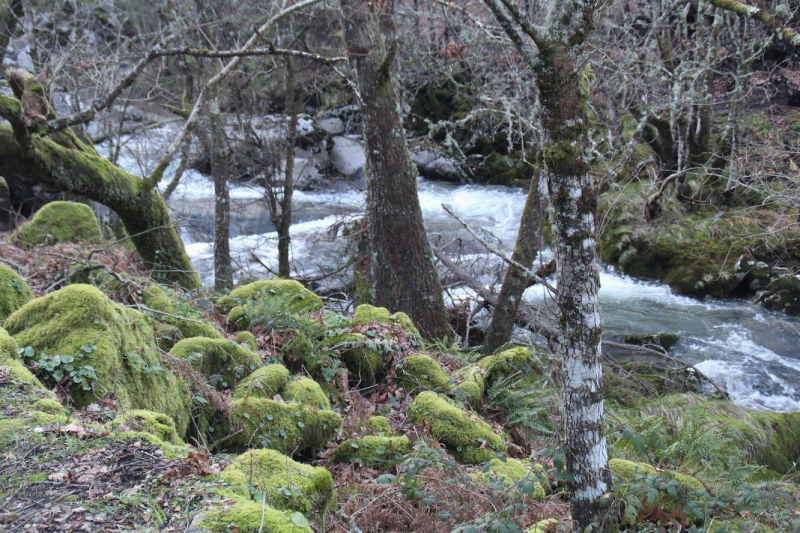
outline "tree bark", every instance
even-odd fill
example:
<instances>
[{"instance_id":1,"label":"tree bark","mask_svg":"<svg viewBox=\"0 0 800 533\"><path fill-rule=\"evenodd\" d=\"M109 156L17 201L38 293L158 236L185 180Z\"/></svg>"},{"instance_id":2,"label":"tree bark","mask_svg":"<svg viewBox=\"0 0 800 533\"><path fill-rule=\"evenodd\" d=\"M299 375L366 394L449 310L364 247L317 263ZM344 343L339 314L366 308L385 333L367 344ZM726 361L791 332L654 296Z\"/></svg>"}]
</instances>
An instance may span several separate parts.
<instances>
[{"instance_id":1,"label":"tree bark","mask_svg":"<svg viewBox=\"0 0 800 533\"><path fill-rule=\"evenodd\" d=\"M289 258L290 238L290 228L292 217L291 207L292 201L295 147L297 132L298 116L295 81L294 62L290 56L285 62L287 71L286 90L286 104L290 117L286 139L285 166L283 192L280 203L280 215L276 225L278 236L278 268L279 276L287 278L291 275Z\"/></svg>"},{"instance_id":2,"label":"tree bark","mask_svg":"<svg viewBox=\"0 0 800 533\"><path fill-rule=\"evenodd\" d=\"M552 208L553 239L556 253L558 283L556 292L560 335L559 351L564 361L563 408L566 437L566 453L571 492L570 503L575 530L580 531L593 528L606 531L601 514L601 499L611 488L606 442L602 432L603 410L601 348L601 331L597 298L599 274L597 270L595 216L597 204L597 193L589 173L587 149L590 145L588 135L589 66L584 66L584 44L593 26L595 2L591 0L551 0L545 29L534 28L521 13L513 0L483 0L534 73L541 103L541 119L544 136L543 152L547 170L548 191Z\"/></svg>"},{"instance_id":3,"label":"tree bark","mask_svg":"<svg viewBox=\"0 0 800 533\"><path fill-rule=\"evenodd\" d=\"M23 8L21 0L0 0L0 66L2 65L7 49L9 43L18 24L19 19L23 16Z\"/></svg>"},{"instance_id":4,"label":"tree bark","mask_svg":"<svg viewBox=\"0 0 800 533\"><path fill-rule=\"evenodd\" d=\"M529 285L528 275L511 264L506 271L482 349L483 353L492 353L510 340L523 293ZM539 250L542 226L546 215L547 203L547 182L537 174L532 179L522 215L515 246L511 258L515 262L527 266L532 265Z\"/></svg>"},{"instance_id":5,"label":"tree bark","mask_svg":"<svg viewBox=\"0 0 800 533\"><path fill-rule=\"evenodd\" d=\"M218 97L214 96L208 104L210 130L209 141L210 167L215 194L214 253L215 291L224 292L233 288L233 274L230 255L230 202L228 186L229 169L227 153L227 145L223 121L220 110Z\"/></svg>"},{"instance_id":6,"label":"tree bark","mask_svg":"<svg viewBox=\"0 0 800 533\"><path fill-rule=\"evenodd\" d=\"M145 264L159 281L175 283L189 289L200 288L200 281L185 251L183 243L170 219L166 205L151 181L138 178L124 171L98 155L93 147L83 142L75 133L68 129L49 137L39 133L36 127L50 114L39 85L32 75L17 70L6 74L17 98L0 95L0 116L11 122L11 128L0 125L0 174L18 179L43 183L62 191L78 194L107 206L118 214Z\"/></svg>"},{"instance_id":7,"label":"tree bark","mask_svg":"<svg viewBox=\"0 0 800 533\"><path fill-rule=\"evenodd\" d=\"M360 0L340 0L349 58L356 71L359 90L362 96L368 166L367 201L367 214L372 255L373 299L375 304L409 314L420 331L427 338L449 337L449 327L439 279L433 263L431 249L425 233L416 186L416 171L410 159L398 110L398 103L391 72L396 49L392 20L393 0L377 3Z\"/></svg>"}]
</instances>

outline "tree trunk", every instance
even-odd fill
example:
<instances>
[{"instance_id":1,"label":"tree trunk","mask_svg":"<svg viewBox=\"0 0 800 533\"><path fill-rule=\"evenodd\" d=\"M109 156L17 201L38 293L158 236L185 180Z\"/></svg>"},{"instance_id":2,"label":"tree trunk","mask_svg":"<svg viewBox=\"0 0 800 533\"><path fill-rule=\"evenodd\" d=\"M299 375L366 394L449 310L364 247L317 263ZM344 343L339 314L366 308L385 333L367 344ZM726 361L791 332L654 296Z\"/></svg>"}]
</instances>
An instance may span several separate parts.
<instances>
[{"instance_id":1,"label":"tree trunk","mask_svg":"<svg viewBox=\"0 0 800 533\"><path fill-rule=\"evenodd\" d=\"M215 199L214 250L215 291L224 292L233 288L233 276L230 255L230 201L228 187L229 168L227 153L227 145L223 121L220 111L218 98L216 96L209 101L208 107L210 130L208 151L210 156L210 169L214 185Z\"/></svg>"},{"instance_id":2,"label":"tree trunk","mask_svg":"<svg viewBox=\"0 0 800 533\"><path fill-rule=\"evenodd\" d=\"M23 9L21 0L0 0L0 66L2 65L7 49L9 43L16 29L19 20L23 15Z\"/></svg>"},{"instance_id":3,"label":"tree trunk","mask_svg":"<svg viewBox=\"0 0 800 533\"><path fill-rule=\"evenodd\" d=\"M348 54L357 74L358 87L362 97L369 174L367 188L367 214L372 255L373 299L375 304L409 314L423 335L429 338L441 338L449 335L448 320L442 296L442 290L425 231L416 186L416 171L410 159L398 110L398 103L391 73L396 47L392 22L393 1L374 3L357 0L341 0Z\"/></svg>"},{"instance_id":4,"label":"tree trunk","mask_svg":"<svg viewBox=\"0 0 800 533\"><path fill-rule=\"evenodd\" d=\"M65 192L78 194L103 204L117 212L146 266L152 270L154 278L160 281L175 283L189 289L200 288L200 281L185 251L183 243L170 219L166 205L150 180L138 178L124 171L98 155L92 146L86 144L69 129L49 137L37 133L37 123L48 105L37 92L39 85L31 74L14 71L6 74L17 98L0 95L0 116L11 122L11 128L0 126L0 174L27 181L40 182Z\"/></svg>"},{"instance_id":5,"label":"tree trunk","mask_svg":"<svg viewBox=\"0 0 800 533\"><path fill-rule=\"evenodd\" d=\"M548 170L548 188L552 206L553 239L556 247L557 281L556 299L559 311L560 349L564 363L563 398L568 469L571 476L571 508L573 518L580 531L591 525L598 526L600 499L611 487L606 442L602 432L603 410L601 348L601 331L597 298L599 275L596 260L595 214L597 203L597 192L590 176L585 150L588 143L587 90L581 87L588 84L568 47L561 43L541 52L541 65L537 74L542 104L544 130L549 135L543 150Z\"/></svg>"},{"instance_id":6,"label":"tree trunk","mask_svg":"<svg viewBox=\"0 0 800 533\"><path fill-rule=\"evenodd\" d=\"M515 321L523 293L529 284L529 278L519 269L510 265L505 272L502 285L482 349L484 353L492 353L511 339ZM532 179L522 215L515 246L512 255L512 260L525 266L531 266L539 250L542 226L546 215L547 203L547 182L537 174Z\"/></svg>"},{"instance_id":7,"label":"tree trunk","mask_svg":"<svg viewBox=\"0 0 800 533\"><path fill-rule=\"evenodd\" d=\"M287 74L286 87L286 102L287 110L290 114L290 119L287 130L283 192L280 203L280 215L276 228L278 235L278 268L279 276L287 278L291 275L289 258L290 238L290 227L292 218L291 207L293 187L294 161L298 116L295 82L294 61L290 56L286 61Z\"/></svg>"}]
</instances>

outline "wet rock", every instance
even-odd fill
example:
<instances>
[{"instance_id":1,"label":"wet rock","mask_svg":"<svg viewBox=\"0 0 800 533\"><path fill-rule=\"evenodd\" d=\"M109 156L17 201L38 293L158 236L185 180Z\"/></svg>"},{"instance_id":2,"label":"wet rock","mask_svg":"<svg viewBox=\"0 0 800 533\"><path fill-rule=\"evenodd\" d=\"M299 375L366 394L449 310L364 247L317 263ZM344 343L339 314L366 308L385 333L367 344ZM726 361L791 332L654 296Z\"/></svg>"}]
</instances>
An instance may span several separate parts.
<instances>
[{"instance_id":1,"label":"wet rock","mask_svg":"<svg viewBox=\"0 0 800 533\"><path fill-rule=\"evenodd\" d=\"M433 150L423 150L411 153L411 159L417 166L419 174L424 177L431 179L451 182L462 183L469 181L468 174L455 159L439 153Z\"/></svg>"},{"instance_id":2,"label":"wet rock","mask_svg":"<svg viewBox=\"0 0 800 533\"><path fill-rule=\"evenodd\" d=\"M755 302L766 308L772 310L780 311L791 314L800 314L800 278L794 275L785 275L772 280L758 296Z\"/></svg>"},{"instance_id":3,"label":"wet rock","mask_svg":"<svg viewBox=\"0 0 800 533\"><path fill-rule=\"evenodd\" d=\"M366 163L366 157L363 144L357 140L342 136L336 136L332 138L333 144L330 154L332 164L336 171L346 177L351 178L357 178L363 175Z\"/></svg>"}]
</instances>

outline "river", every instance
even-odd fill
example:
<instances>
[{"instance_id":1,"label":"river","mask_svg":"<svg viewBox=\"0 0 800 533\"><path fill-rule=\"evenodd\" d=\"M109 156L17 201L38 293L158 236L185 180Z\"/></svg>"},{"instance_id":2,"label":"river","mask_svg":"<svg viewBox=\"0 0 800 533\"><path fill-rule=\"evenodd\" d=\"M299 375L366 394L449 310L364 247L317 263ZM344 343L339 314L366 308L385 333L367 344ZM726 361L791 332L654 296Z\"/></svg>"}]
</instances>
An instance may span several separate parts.
<instances>
[{"instance_id":1,"label":"river","mask_svg":"<svg viewBox=\"0 0 800 533\"><path fill-rule=\"evenodd\" d=\"M674 355L697 368L727 390L732 400L743 407L781 411L800 411L800 319L762 309L744 300L700 300L674 294L668 286L622 275L601 264L600 303L604 334L614 336L667 332L679 335L679 341L671 350ZM449 250L457 249L479 279L488 285L499 282L496 273L502 269L499 259L487 253L441 206L446 203L471 224L488 230L501 248L512 249L526 194L522 189L493 186L462 185L418 179L418 192L425 222L432 242L448 245ZM339 185L321 192L295 191L293 199L292 270L302 277L313 277L345 266L344 241L334 229L363 213L365 194L355 186ZM269 270L277 270L277 240L259 190L239 185L231 187L231 252L236 277L269 277ZM213 228L213 186L206 176L189 169L169 202L173 216L181 225L181 234L188 252L205 285L213 285L213 258L211 236ZM119 165L137 175L155 163L174 133L173 129L165 128L149 131L120 154ZM541 308L553 310L554 304L539 285L525 292L526 299ZM342 280L333 277L314 289L335 290ZM447 292L452 299L469 292L461 289ZM551 259L552 251L544 249L539 261Z\"/></svg>"}]
</instances>

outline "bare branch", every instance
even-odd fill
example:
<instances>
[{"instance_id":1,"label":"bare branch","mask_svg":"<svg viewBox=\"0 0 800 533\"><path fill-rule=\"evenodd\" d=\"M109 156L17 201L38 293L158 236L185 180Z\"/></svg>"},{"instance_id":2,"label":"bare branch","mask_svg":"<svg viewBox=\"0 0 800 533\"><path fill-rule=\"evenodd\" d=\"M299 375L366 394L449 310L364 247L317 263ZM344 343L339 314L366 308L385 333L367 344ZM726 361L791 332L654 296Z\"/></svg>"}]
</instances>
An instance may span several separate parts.
<instances>
[{"instance_id":1,"label":"bare branch","mask_svg":"<svg viewBox=\"0 0 800 533\"><path fill-rule=\"evenodd\" d=\"M759 21L769 29L775 31L781 40L795 47L800 47L800 33L792 29L786 27L772 14L760 8L734 0L711 0L711 3L718 8L734 12L742 16L749 17Z\"/></svg>"}]
</instances>

